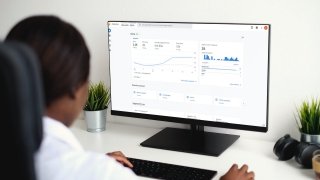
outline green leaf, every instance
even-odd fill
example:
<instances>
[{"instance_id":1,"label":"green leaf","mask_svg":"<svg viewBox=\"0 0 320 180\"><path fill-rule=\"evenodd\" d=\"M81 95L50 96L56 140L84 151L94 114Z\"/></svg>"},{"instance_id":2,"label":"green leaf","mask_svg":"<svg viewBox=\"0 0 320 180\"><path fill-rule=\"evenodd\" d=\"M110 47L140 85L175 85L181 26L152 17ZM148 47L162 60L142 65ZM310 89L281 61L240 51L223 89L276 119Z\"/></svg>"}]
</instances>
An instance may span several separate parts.
<instances>
[{"instance_id":1,"label":"green leaf","mask_svg":"<svg viewBox=\"0 0 320 180\"><path fill-rule=\"evenodd\" d=\"M100 80L100 82L96 84L90 83L88 91L88 97L86 103L84 107L84 110L89 111L93 111L102 110L107 108L110 102L111 97L111 93L110 88L106 87L106 85L102 82Z\"/></svg>"},{"instance_id":2,"label":"green leaf","mask_svg":"<svg viewBox=\"0 0 320 180\"><path fill-rule=\"evenodd\" d=\"M301 133L303 133L315 135L320 134L320 99L318 99L312 98L311 101L306 101L308 100L303 101L300 107L297 108L297 115L295 118L297 122L298 127Z\"/></svg>"}]
</instances>

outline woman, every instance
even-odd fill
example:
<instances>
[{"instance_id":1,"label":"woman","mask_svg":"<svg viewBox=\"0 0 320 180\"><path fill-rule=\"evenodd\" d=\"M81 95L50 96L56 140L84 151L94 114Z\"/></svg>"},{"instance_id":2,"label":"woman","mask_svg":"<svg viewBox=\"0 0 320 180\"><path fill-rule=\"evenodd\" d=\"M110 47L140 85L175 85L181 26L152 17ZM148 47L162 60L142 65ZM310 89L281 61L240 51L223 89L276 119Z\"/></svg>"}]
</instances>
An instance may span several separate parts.
<instances>
[{"instance_id":1,"label":"woman","mask_svg":"<svg viewBox=\"0 0 320 180\"><path fill-rule=\"evenodd\" d=\"M91 180L100 179L136 179L136 177L130 169L123 166L122 163L131 168L132 165L121 152L106 153L108 155L85 151L68 128L74 121L82 109L87 98L90 57L88 48L82 36L76 28L70 24L54 16L34 16L25 19L18 23L8 34L6 41L19 41L25 43L32 47L38 56L42 71L46 105L45 114L43 118L44 132L44 138L39 151L35 156L37 176L39 180L63 179L70 180L90 179ZM232 179L253 179L254 175L253 172L247 173L248 166L244 165L240 169L235 165L230 168L227 174L220 178L225 180Z\"/></svg>"}]
</instances>

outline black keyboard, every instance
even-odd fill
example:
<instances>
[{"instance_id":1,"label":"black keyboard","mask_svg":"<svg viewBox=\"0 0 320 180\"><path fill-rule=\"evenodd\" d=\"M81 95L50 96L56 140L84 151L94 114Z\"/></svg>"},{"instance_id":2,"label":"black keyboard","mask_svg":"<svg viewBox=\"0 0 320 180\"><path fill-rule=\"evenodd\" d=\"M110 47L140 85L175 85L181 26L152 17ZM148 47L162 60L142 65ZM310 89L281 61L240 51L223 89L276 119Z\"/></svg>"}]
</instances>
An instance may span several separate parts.
<instances>
[{"instance_id":1,"label":"black keyboard","mask_svg":"<svg viewBox=\"0 0 320 180\"><path fill-rule=\"evenodd\" d=\"M136 175L141 176L158 179L173 180L211 180L217 173L217 171L212 170L208 170L190 167L183 166L164 163L144 160L132 158L128 158L128 159L133 165L134 166L132 170Z\"/></svg>"}]
</instances>

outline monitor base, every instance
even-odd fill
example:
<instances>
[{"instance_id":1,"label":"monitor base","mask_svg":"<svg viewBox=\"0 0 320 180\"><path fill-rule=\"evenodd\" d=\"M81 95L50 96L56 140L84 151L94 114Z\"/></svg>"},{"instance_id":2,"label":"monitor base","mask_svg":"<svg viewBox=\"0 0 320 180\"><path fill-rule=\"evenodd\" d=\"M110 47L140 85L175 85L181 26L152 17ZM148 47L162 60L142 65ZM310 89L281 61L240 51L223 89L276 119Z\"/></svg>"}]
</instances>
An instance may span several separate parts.
<instances>
[{"instance_id":1,"label":"monitor base","mask_svg":"<svg viewBox=\"0 0 320 180\"><path fill-rule=\"evenodd\" d=\"M169 150L198 154L214 156L219 156L223 152L237 140L241 136L237 135L223 134L219 133L207 132L203 131L203 126L200 126L200 132L198 125L196 131L193 127L192 130L184 129L170 128L166 128L149 138L140 144L141 146Z\"/></svg>"}]
</instances>

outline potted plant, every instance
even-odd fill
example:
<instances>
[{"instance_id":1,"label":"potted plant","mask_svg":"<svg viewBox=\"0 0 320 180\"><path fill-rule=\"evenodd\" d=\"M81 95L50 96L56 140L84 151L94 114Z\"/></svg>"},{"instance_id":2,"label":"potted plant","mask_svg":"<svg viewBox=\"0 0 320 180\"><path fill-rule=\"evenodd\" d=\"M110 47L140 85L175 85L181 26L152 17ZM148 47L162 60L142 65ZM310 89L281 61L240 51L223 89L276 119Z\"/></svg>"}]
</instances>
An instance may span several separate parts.
<instances>
[{"instance_id":1,"label":"potted plant","mask_svg":"<svg viewBox=\"0 0 320 180\"><path fill-rule=\"evenodd\" d=\"M303 101L301 105L297 108L297 114L296 118L300 133L301 133L301 140L302 142L306 142L320 144L320 99L318 99L312 98L311 101L306 101L308 100Z\"/></svg>"},{"instance_id":2,"label":"potted plant","mask_svg":"<svg viewBox=\"0 0 320 180\"><path fill-rule=\"evenodd\" d=\"M95 83L90 83L88 93L88 98L84 107L84 116L86 121L87 127L87 131L92 132L100 132L105 130L107 108L110 102L111 94L110 95L110 90L104 83L100 81L99 83L93 84Z\"/></svg>"}]
</instances>

